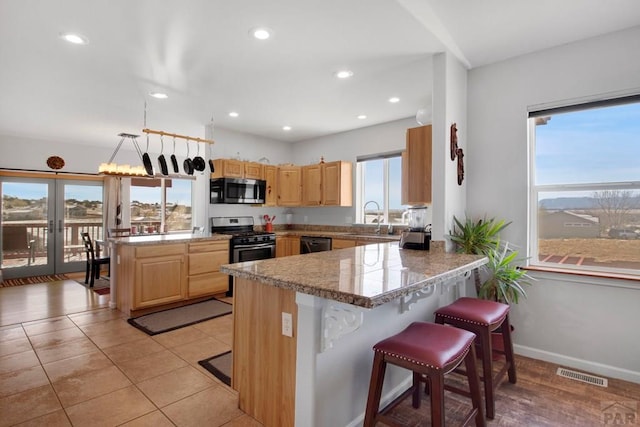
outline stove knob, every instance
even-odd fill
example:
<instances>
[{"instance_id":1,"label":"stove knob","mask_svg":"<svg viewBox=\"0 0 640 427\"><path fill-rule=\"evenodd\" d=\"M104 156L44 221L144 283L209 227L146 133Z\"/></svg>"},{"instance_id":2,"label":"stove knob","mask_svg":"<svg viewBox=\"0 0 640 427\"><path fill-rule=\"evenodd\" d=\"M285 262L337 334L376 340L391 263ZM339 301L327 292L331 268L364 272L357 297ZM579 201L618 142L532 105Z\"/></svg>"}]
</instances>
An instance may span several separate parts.
<instances>
[{"instance_id":1,"label":"stove knob","mask_svg":"<svg viewBox=\"0 0 640 427\"><path fill-rule=\"evenodd\" d=\"M247 238L242 238L241 241L243 243L249 243L249 239Z\"/></svg>"}]
</instances>

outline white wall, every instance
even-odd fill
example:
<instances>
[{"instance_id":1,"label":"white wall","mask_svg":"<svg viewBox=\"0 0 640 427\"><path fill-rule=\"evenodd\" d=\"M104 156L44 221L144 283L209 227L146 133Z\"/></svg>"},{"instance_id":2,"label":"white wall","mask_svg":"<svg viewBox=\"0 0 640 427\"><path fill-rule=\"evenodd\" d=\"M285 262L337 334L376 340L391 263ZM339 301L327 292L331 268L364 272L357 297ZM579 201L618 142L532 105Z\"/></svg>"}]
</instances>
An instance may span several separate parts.
<instances>
[{"instance_id":1,"label":"white wall","mask_svg":"<svg viewBox=\"0 0 640 427\"><path fill-rule=\"evenodd\" d=\"M433 124L433 145L432 172L433 240L442 240L452 230L453 216L459 217L464 214L466 207L466 196L467 180L463 181L461 187L457 181L457 158L452 162L450 154L450 128L453 123L457 124L458 147L467 150L467 70L454 56L448 53L440 53L434 57ZM453 250L452 244L447 250Z\"/></svg>"},{"instance_id":2,"label":"white wall","mask_svg":"<svg viewBox=\"0 0 640 427\"><path fill-rule=\"evenodd\" d=\"M637 43L640 38L640 26L630 30L570 44L469 71L468 94L469 129L466 160L467 170L467 209L470 215L502 218L513 222L502 236L523 248L527 248L528 187L527 106L562 101L621 91L637 91L640 86L640 58L637 54ZM604 374L640 381L640 342L637 327L640 323L640 284L631 289L599 286L587 281L561 275L545 275L529 289L529 298L513 308L513 322L516 326L515 342L519 352ZM607 280L608 284L619 284L613 280Z\"/></svg>"}]
</instances>

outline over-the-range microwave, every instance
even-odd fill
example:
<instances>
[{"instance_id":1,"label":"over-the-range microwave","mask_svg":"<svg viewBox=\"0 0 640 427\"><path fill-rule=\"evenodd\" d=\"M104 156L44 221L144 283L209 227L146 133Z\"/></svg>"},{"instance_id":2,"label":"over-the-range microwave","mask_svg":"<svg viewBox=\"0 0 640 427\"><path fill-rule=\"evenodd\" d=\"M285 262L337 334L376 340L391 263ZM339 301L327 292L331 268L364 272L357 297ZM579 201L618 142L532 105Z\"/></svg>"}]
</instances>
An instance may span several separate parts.
<instances>
[{"instance_id":1,"label":"over-the-range microwave","mask_svg":"<svg viewBox=\"0 0 640 427\"><path fill-rule=\"evenodd\" d=\"M253 179L231 178L218 178L210 180L210 204L217 204L223 203L228 204L261 204L265 203L266 185L266 181Z\"/></svg>"}]
</instances>

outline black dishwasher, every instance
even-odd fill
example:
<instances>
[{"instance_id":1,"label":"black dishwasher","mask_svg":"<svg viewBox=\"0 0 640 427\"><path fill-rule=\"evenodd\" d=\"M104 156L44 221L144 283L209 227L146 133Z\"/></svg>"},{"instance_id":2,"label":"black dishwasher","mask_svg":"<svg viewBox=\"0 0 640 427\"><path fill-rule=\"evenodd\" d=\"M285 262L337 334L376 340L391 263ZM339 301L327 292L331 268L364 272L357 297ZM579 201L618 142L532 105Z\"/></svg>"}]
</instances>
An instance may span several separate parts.
<instances>
[{"instance_id":1,"label":"black dishwasher","mask_svg":"<svg viewBox=\"0 0 640 427\"><path fill-rule=\"evenodd\" d=\"M331 238L324 237L301 236L300 241L300 253L305 254L315 252L330 251L332 242Z\"/></svg>"}]
</instances>

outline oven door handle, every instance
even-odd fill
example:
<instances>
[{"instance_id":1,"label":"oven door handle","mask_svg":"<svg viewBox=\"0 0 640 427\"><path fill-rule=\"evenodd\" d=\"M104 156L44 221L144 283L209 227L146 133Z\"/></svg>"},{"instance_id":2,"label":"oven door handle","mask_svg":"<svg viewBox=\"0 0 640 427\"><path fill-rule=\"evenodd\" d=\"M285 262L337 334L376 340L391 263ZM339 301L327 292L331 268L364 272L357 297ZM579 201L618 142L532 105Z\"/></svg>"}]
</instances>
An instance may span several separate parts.
<instances>
[{"instance_id":1,"label":"oven door handle","mask_svg":"<svg viewBox=\"0 0 640 427\"><path fill-rule=\"evenodd\" d=\"M236 249L256 249L266 247L275 246L275 242L266 242L264 243L257 244L239 245L234 245L233 247L234 251Z\"/></svg>"}]
</instances>

